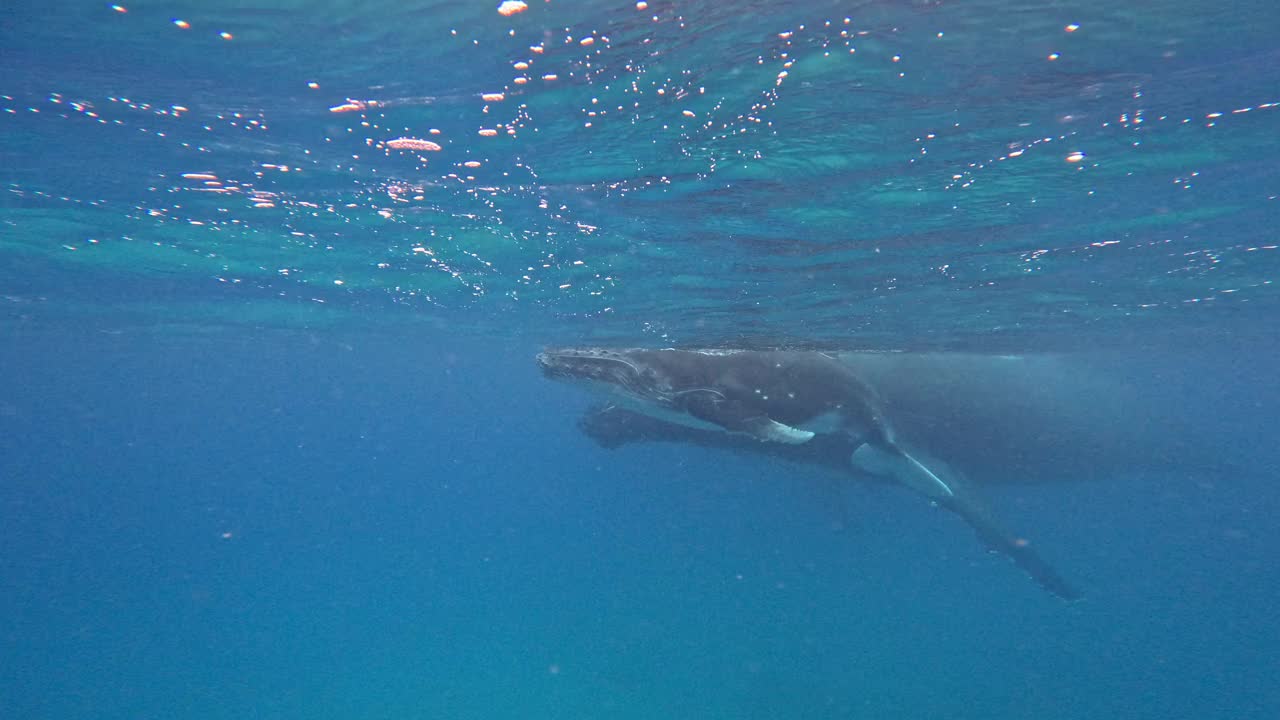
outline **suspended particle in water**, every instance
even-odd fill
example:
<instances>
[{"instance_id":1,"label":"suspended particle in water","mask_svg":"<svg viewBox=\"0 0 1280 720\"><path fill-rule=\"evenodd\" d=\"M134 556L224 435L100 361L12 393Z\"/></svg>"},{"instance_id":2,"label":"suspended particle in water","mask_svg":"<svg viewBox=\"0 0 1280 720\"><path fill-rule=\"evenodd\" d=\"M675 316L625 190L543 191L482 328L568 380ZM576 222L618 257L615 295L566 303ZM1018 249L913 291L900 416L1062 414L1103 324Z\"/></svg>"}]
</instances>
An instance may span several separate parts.
<instances>
[{"instance_id":1,"label":"suspended particle in water","mask_svg":"<svg viewBox=\"0 0 1280 720\"><path fill-rule=\"evenodd\" d=\"M442 146L432 141L414 138L403 137L390 140L385 142L386 146L392 149L403 150L432 151L442 151Z\"/></svg>"},{"instance_id":2,"label":"suspended particle in water","mask_svg":"<svg viewBox=\"0 0 1280 720\"><path fill-rule=\"evenodd\" d=\"M520 0L504 0L498 8L499 15L507 16L511 16L527 10L528 7L527 3Z\"/></svg>"}]
</instances>

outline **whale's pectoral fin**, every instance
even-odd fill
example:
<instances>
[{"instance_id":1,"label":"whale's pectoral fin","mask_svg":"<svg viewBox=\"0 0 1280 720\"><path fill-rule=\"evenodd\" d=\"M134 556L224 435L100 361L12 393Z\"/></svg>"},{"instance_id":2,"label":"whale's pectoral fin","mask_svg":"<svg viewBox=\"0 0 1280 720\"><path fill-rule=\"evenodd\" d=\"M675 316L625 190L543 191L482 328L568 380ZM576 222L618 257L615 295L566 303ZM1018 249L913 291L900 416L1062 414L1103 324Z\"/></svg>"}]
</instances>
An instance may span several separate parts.
<instances>
[{"instance_id":1,"label":"whale's pectoral fin","mask_svg":"<svg viewBox=\"0 0 1280 720\"><path fill-rule=\"evenodd\" d=\"M873 475L891 478L929 497L936 498L949 498L955 496L956 492L946 480L901 448L868 443L864 443L854 451L851 461L854 466Z\"/></svg>"},{"instance_id":2,"label":"whale's pectoral fin","mask_svg":"<svg viewBox=\"0 0 1280 720\"><path fill-rule=\"evenodd\" d=\"M963 477L942 467L931 469L896 444L864 443L854 451L851 459L854 467L872 474L892 479L934 500L941 506L958 515L974 529L983 543L989 548L1005 555L1040 585L1055 595L1068 600L1078 599L1080 595L1025 539L1014 535L1003 528L979 492L964 481Z\"/></svg>"},{"instance_id":3,"label":"whale's pectoral fin","mask_svg":"<svg viewBox=\"0 0 1280 720\"><path fill-rule=\"evenodd\" d=\"M802 444L814 438L814 433L796 428L776 421L727 398L719 392L708 390L707 391L686 393L681 399L682 408L693 417L719 426L728 431L746 434L760 441L788 444Z\"/></svg>"}]
</instances>

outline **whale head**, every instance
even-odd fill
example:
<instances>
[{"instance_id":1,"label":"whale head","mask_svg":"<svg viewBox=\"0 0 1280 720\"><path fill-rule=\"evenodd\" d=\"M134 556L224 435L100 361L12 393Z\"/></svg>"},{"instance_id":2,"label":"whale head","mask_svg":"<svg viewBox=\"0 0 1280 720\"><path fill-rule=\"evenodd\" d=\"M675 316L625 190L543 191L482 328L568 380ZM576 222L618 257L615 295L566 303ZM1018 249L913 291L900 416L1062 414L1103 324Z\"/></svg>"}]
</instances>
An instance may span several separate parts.
<instances>
[{"instance_id":1,"label":"whale head","mask_svg":"<svg viewBox=\"0 0 1280 720\"><path fill-rule=\"evenodd\" d=\"M662 398L669 390L670 384L661 372L637 353L624 349L600 348L552 348L538 354L536 360L544 375L550 379L573 382L653 400Z\"/></svg>"}]
</instances>

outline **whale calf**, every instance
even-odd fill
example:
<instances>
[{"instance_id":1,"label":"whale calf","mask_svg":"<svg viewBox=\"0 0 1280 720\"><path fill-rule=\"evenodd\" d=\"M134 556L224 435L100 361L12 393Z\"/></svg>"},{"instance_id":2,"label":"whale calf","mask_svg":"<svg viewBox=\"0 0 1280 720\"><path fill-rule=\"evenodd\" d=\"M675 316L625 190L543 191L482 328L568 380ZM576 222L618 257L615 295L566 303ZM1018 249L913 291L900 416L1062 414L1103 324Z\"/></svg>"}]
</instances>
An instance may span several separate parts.
<instances>
[{"instance_id":1,"label":"whale calf","mask_svg":"<svg viewBox=\"0 0 1280 720\"><path fill-rule=\"evenodd\" d=\"M591 382L615 393L620 402L631 401L629 409L675 423L745 435L766 443L801 444L811 441L818 432L833 432L859 439L849 461L871 474L888 476L932 498L949 498L957 493L950 483L897 442L896 436L871 388L834 356L818 352L725 350L571 348L541 352L537 361L549 377Z\"/></svg>"},{"instance_id":2,"label":"whale calf","mask_svg":"<svg viewBox=\"0 0 1280 720\"><path fill-rule=\"evenodd\" d=\"M608 407L585 418L581 424L587 434L608 447L640 440L666 440L776 456L802 463L836 468L858 479L876 478L900 484L932 500L965 520L988 547L1006 555L1044 588L1064 599L1077 599L1080 594L1031 548L1027 541L1005 530L980 494L963 477L944 464L927 458L898 436L874 390L846 364L827 352L776 350L561 348L542 351L536 359L547 378L589 385L606 394Z\"/></svg>"}]
</instances>

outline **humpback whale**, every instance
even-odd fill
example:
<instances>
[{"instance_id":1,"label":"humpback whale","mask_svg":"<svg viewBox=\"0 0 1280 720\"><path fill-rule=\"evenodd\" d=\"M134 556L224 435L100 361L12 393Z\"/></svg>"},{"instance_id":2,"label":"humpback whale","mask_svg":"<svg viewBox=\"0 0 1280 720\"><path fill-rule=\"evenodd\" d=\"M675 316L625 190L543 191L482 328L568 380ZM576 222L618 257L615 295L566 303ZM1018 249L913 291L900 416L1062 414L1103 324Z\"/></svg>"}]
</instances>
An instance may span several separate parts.
<instances>
[{"instance_id":1,"label":"humpback whale","mask_svg":"<svg viewBox=\"0 0 1280 720\"><path fill-rule=\"evenodd\" d=\"M611 405L581 421L585 432L606 447L639 440L665 440L776 456L798 462L834 468L858 479L876 478L903 485L960 516L989 548L1006 555L1045 589L1067 600L1080 595L1022 539L1003 529L983 497L960 475L937 460L927 459L898 436L874 390L843 362L829 354L814 351L566 348L545 350L536 360L548 378L587 384L608 393Z\"/></svg>"}]
</instances>

